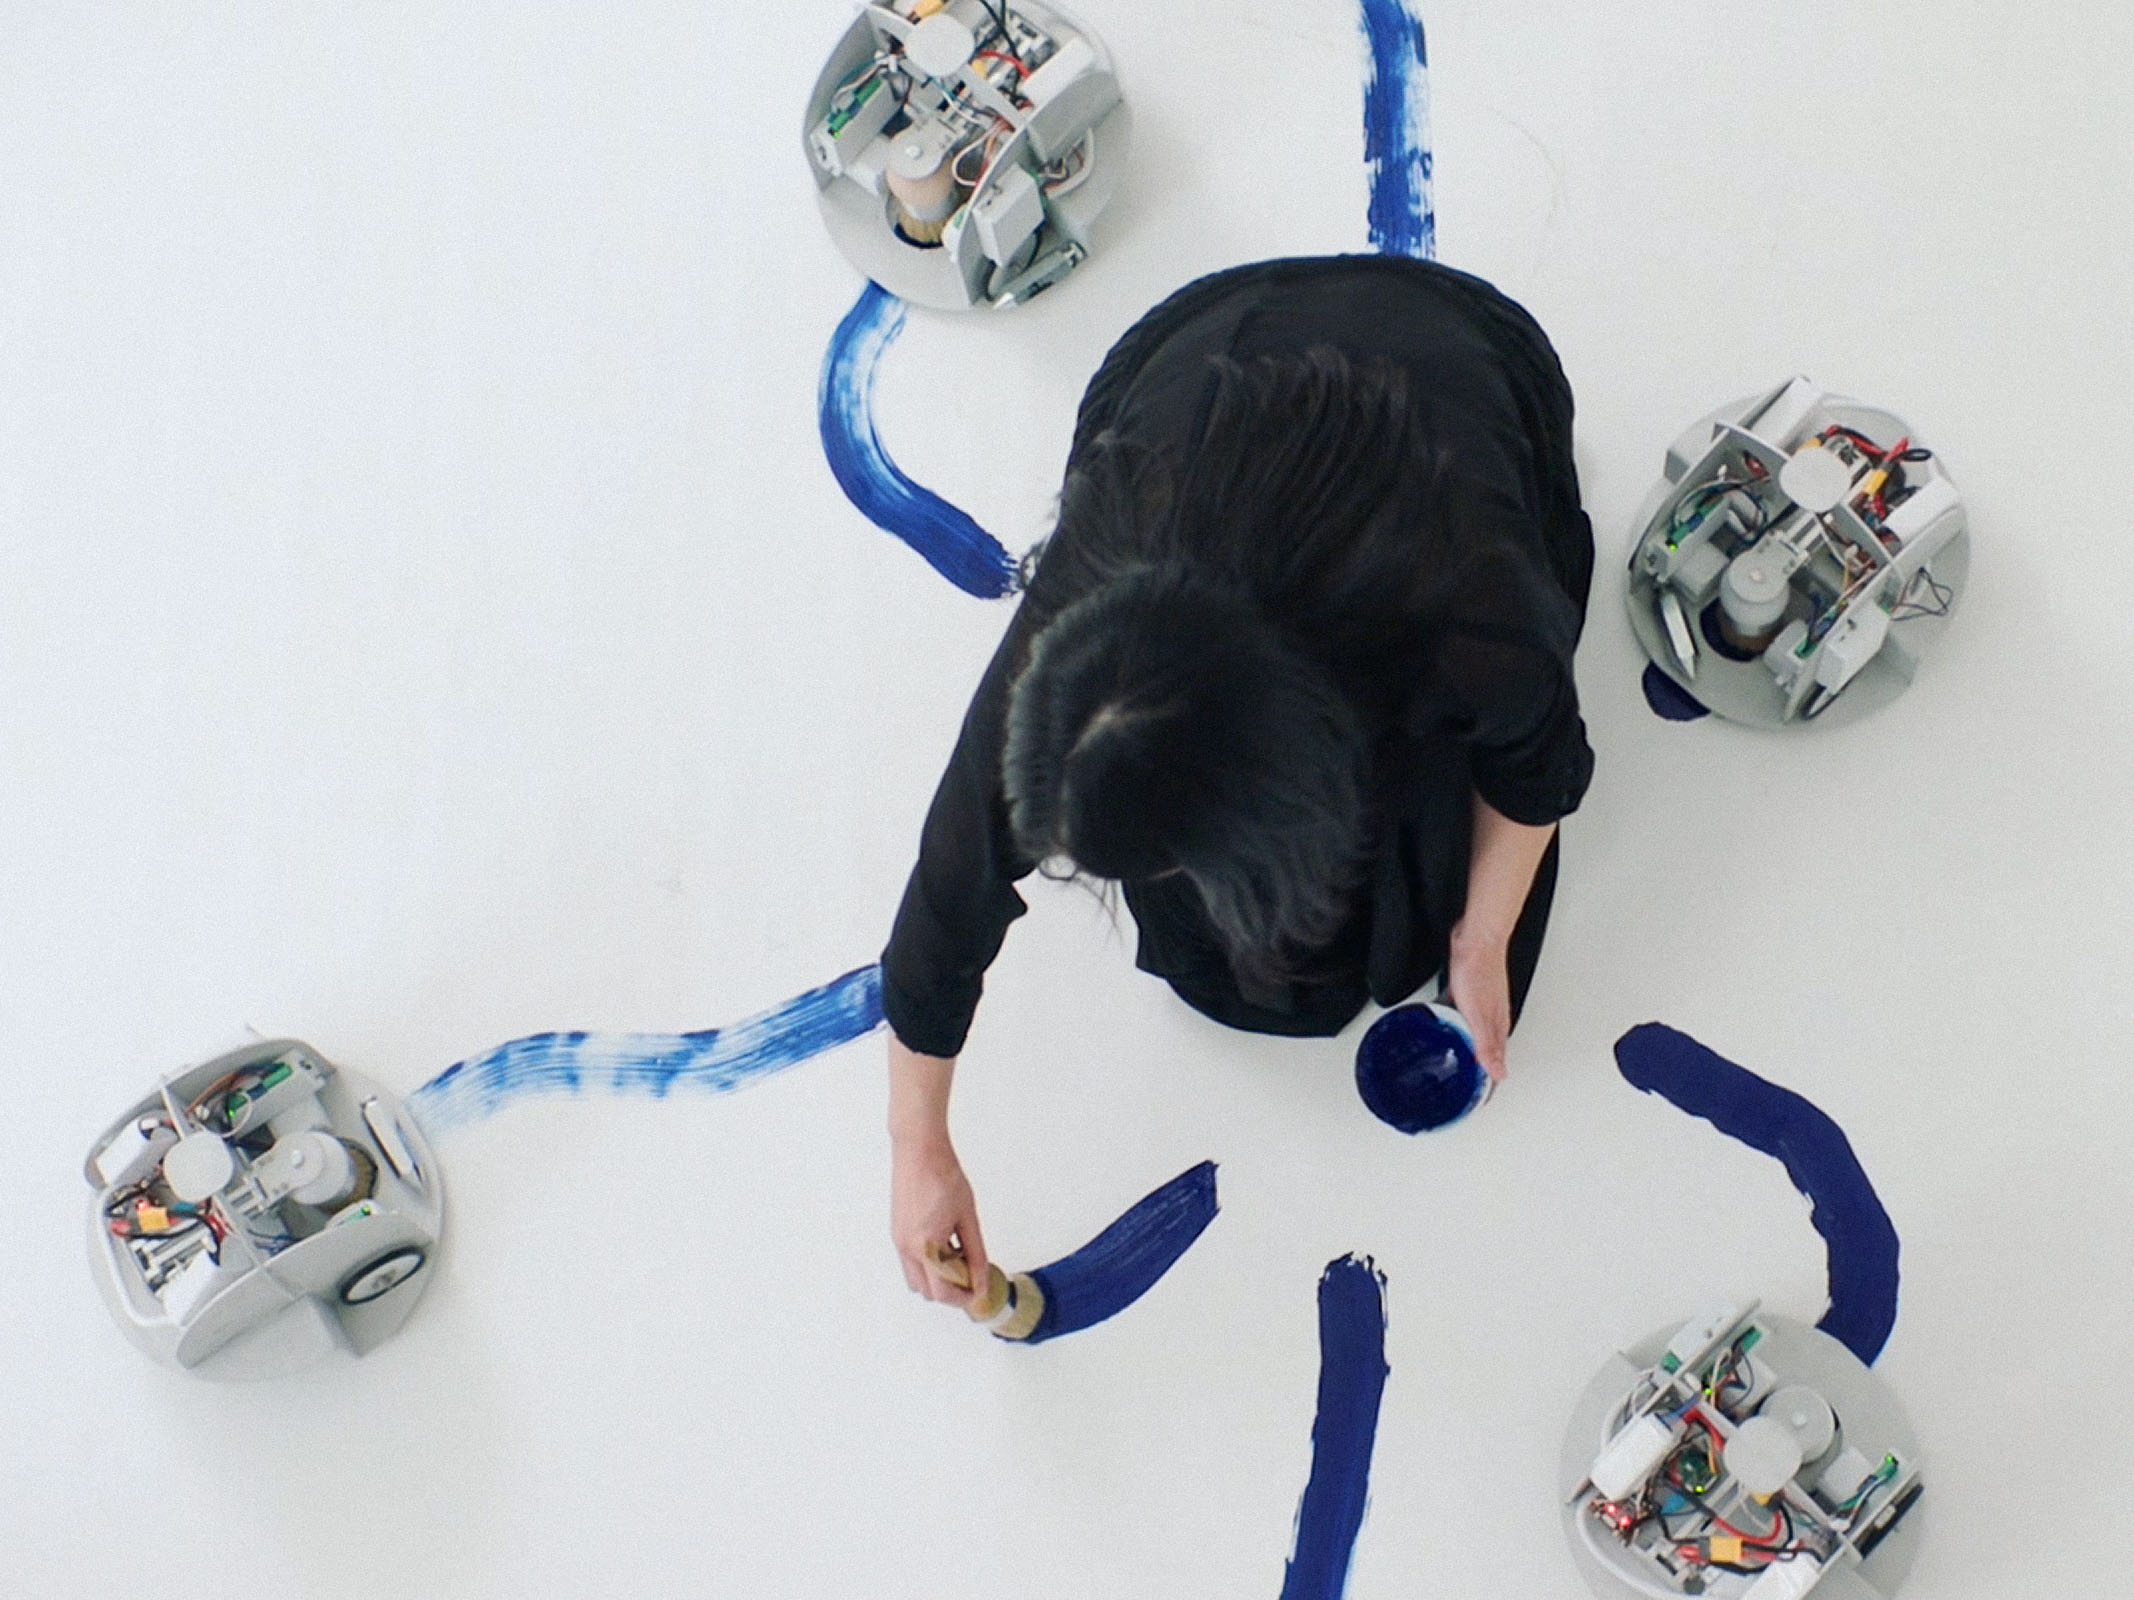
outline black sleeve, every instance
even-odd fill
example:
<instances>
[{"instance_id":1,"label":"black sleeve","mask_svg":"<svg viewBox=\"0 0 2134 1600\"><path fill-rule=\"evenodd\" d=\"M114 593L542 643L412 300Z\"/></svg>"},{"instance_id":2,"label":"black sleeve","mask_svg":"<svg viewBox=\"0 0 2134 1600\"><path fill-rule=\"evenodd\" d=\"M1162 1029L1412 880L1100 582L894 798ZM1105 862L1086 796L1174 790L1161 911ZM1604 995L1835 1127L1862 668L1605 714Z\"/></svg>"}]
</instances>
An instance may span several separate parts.
<instances>
[{"instance_id":1,"label":"black sleeve","mask_svg":"<svg viewBox=\"0 0 2134 1600\"><path fill-rule=\"evenodd\" d=\"M1552 823L1576 810L1589 784L1594 762L1579 709L1571 662L1582 619L1580 608L1550 582L1536 580L1523 561L1499 557L1478 564L1467 573L1469 607L1465 619L1448 621L1435 652L1437 675L1460 712L1475 788L1484 800L1512 821L1533 827Z\"/></svg>"},{"instance_id":2,"label":"black sleeve","mask_svg":"<svg viewBox=\"0 0 2134 1600\"><path fill-rule=\"evenodd\" d=\"M1223 269L1188 283L1140 317L1111 347L1086 389L1078 410L1070 457L1081 455L1101 433L1118 423L1133 384L1155 355L1174 334L1226 299L1250 289L1255 281L1291 264L1278 262ZM1184 375L1195 380L1203 377L1197 366Z\"/></svg>"},{"instance_id":3,"label":"black sleeve","mask_svg":"<svg viewBox=\"0 0 2134 1600\"><path fill-rule=\"evenodd\" d=\"M919 852L882 958L884 1009L889 1024L903 1044L925 1055L954 1056L961 1050L983 987L983 974L997 954L1009 924L1027 909L1012 884L1035 868L1013 846L1000 770L1009 686L1029 631L1019 611L971 703L956 747L929 809ZM1145 314L1113 346L1088 386L1078 412L1070 465L1119 419L1128 393L1150 359L1180 327L1233 291L1238 281L1261 269L1245 268L1216 273L1188 285ZM1186 375L1202 382L1198 366Z\"/></svg>"},{"instance_id":4,"label":"black sleeve","mask_svg":"<svg viewBox=\"0 0 2134 1600\"><path fill-rule=\"evenodd\" d=\"M978 687L924 823L919 857L908 881L882 961L884 1015L899 1040L917 1053L950 1058L960 1053L983 988L983 975L999 951L1009 924L1027 909L1012 884L1034 868L1016 850L1009 825L1001 774L1008 691L1023 632L1019 613Z\"/></svg>"},{"instance_id":5,"label":"black sleeve","mask_svg":"<svg viewBox=\"0 0 2134 1600\"><path fill-rule=\"evenodd\" d=\"M1568 664L1534 646L1468 637L1451 642L1447 648L1448 676L1467 705L1472 730L1469 742L1470 767L1476 790L1492 807L1514 822L1536 827L1555 822L1578 808L1590 781L1594 765Z\"/></svg>"}]
</instances>

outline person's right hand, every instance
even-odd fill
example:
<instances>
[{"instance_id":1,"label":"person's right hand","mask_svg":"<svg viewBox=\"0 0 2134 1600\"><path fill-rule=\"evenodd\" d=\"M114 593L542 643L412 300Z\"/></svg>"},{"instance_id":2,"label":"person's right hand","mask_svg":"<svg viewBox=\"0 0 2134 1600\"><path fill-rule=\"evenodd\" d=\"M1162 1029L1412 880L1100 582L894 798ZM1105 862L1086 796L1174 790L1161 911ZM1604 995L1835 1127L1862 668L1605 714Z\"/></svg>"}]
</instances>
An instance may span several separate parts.
<instances>
[{"instance_id":1,"label":"person's right hand","mask_svg":"<svg viewBox=\"0 0 2134 1600\"><path fill-rule=\"evenodd\" d=\"M988 1264L974 1194L946 1133L936 1136L910 1136L893 1141L891 1232L909 1288L933 1301L964 1306L972 1293L942 1274L942 1258L960 1253L970 1286L986 1282Z\"/></svg>"}]
</instances>

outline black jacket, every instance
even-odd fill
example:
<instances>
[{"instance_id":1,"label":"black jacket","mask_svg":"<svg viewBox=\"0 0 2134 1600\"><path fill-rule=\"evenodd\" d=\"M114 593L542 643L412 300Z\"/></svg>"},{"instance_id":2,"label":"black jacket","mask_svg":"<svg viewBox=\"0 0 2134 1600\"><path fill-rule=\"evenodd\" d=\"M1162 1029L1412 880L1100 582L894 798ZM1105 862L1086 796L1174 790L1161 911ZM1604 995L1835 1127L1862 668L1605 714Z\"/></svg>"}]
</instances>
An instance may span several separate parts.
<instances>
[{"instance_id":1,"label":"black jacket","mask_svg":"<svg viewBox=\"0 0 2134 1600\"><path fill-rule=\"evenodd\" d=\"M1447 579L1414 615L1413 644L1338 673L1373 736L1376 849L1348 925L1285 993L1241 993L1186 878L1125 885L1140 932L1139 965L1168 979L1192 1005L1233 1026L1298 1035L1336 1032L1369 998L1394 1005L1442 967L1449 931L1464 910L1473 792L1515 821L1539 826L1573 811L1593 768L1571 674L1594 555L1571 456L1571 393L1546 338L1524 310L1478 279L1426 262L1361 256L1269 262L1221 272L1187 286L1142 318L1110 352L1083 398L1068 470L1101 434L1124 439L1158 459L1176 458L1201 436L1214 386L1210 357L1249 359L1330 344L1355 360L1387 360L1405 368L1409 393L1421 401L1411 469L1378 537L1409 540ZM959 1054L990 963L1024 903L1013 885L1036 865L1019 854L1009 827L1000 771L1009 688L1027 652L1029 629L1019 611L977 690L924 826L920 851L883 957L885 1013L900 1040L925 1055Z\"/></svg>"}]
</instances>

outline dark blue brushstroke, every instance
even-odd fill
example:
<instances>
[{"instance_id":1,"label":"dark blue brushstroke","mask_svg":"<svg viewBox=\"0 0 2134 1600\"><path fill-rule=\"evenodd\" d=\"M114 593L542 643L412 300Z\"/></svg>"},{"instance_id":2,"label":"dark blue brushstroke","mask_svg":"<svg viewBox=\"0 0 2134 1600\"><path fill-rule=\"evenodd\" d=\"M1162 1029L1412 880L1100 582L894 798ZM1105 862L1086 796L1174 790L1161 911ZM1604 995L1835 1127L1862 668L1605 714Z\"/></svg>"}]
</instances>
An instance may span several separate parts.
<instances>
[{"instance_id":1,"label":"dark blue brushstroke","mask_svg":"<svg viewBox=\"0 0 2134 1600\"><path fill-rule=\"evenodd\" d=\"M1871 1366L1883 1349L1896 1319L1899 1287L1899 1241L1895 1229L1841 1129L1811 1102L1721 1057L1688 1036L1657 1022L1630 1029L1614 1046L1621 1074L1636 1088L1661 1095L1677 1107L1782 1162L1792 1182L1811 1201L1813 1225L1826 1241L1830 1306L1818 1326Z\"/></svg>"},{"instance_id":2,"label":"dark blue brushstroke","mask_svg":"<svg viewBox=\"0 0 2134 1600\"><path fill-rule=\"evenodd\" d=\"M1372 1023L1357 1047L1355 1074L1359 1095L1374 1115L1399 1131L1411 1135L1448 1126L1478 1107L1486 1096L1489 1080L1474 1054L1471 1038L1443 1019L1430 1004L1418 1003L1392 1008Z\"/></svg>"},{"instance_id":3,"label":"dark blue brushstroke","mask_svg":"<svg viewBox=\"0 0 2134 1600\"><path fill-rule=\"evenodd\" d=\"M1299 1506L1293 1556L1287 1566L1280 1600L1341 1600L1367 1505L1369 1474L1382 1395L1390 1369L1385 1358L1385 1280L1370 1260L1346 1255L1329 1264L1319 1282L1318 1299L1321 1358L1311 1471Z\"/></svg>"},{"instance_id":4,"label":"dark blue brushstroke","mask_svg":"<svg viewBox=\"0 0 2134 1600\"><path fill-rule=\"evenodd\" d=\"M1017 582L1017 564L1000 544L966 513L911 480L887 455L872 418L873 391L879 360L904 323L905 302L870 281L835 333L826 354L819 387L819 426L824 450L834 476L850 500L871 521L905 541L953 584L982 599L1009 595Z\"/></svg>"},{"instance_id":5,"label":"dark blue brushstroke","mask_svg":"<svg viewBox=\"0 0 2134 1600\"><path fill-rule=\"evenodd\" d=\"M1709 715L1709 710L1674 679L1656 664L1648 663L1643 674L1642 685L1645 698L1650 708L1659 716L1670 721L1692 721Z\"/></svg>"},{"instance_id":6,"label":"dark blue brushstroke","mask_svg":"<svg viewBox=\"0 0 2134 1600\"><path fill-rule=\"evenodd\" d=\"M547 1033L520 1039L450 1067L409 1096L408 1103L425 1129L435 1132L491 1115L504 1106L532 1096L579 1093L588 1089L663 1097L678 1087L709 1093L725 1093L872 1032L883 1023L879 968L870 965L730 1027L679 1034L602 1034L579 1031Z\"/></svg>"},{"instance_id":7,"label":"dark blue brushstroke","mask_svg":"<svg viewBox=\"0 0 2134 1600\"><path fill-rule=\"evenodd\" d=\"M1365 156L1370 188L1368 217L1371 246L1380 253L1435 260L1436 240L1432 193L1433 159L1430 147L1427 53L1423 24L1403 0L1362 0L1362 22L1370 54L1364 106Z\"/></svg>"},{"instance_id":8,"label":"dark blue brushstroke","mask_svg":"<svg viewBox=\"0 0 2134 1600\"><path fill-rule=\"evenodd\" d=\"M1044 1313L1027 1341L1032 1344L1081 1330L1112 1317L1145 1294L1205 1230L1218 1212L1216 1164L1202 1161L1141 1200L1091 1242L1069 1256L1030 1272L1045 1296Z\"/></svg>"}]
</instances>

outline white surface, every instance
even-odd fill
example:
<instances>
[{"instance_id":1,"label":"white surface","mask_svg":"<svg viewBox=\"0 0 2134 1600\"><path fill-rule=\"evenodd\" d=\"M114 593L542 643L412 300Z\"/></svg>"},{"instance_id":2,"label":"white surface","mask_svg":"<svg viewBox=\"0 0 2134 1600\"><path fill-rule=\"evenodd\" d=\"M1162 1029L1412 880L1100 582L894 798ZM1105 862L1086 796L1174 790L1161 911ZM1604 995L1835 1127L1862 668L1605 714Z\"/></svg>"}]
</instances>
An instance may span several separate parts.
<instances>
[{"instance_id":1,"label":"white surface","mask_svg":"<svg viewBox=\"0 0 2134 1600\"><path fill-rule=\"evenodd\" d=\"M5 1586L19 1594L989 1596L1012 1571L1059 1595L1275 1595L1310 1457L1318 1270L1355 1248L1390 1275L1392 1370L1352 1595L1578 1596L1549 1493L1564 1415L1614 1342L1724 1293L1815 1314L1822 1250L1780 1168L1622 1084L1609 1043L1655 1017L1810 1095L1847 1129L1904 1237L1904 1308L1883 1364L1931 1451L1920 1597L2087 1593L2134 1554L2122 1498L2134 1194L2124 1012L2134 905L2134 543L2126 534L2134 30L2121 7L1439 4L1428 8L1442 253L1526 301L1557 340L1581 402L1580 463L1603 547L1581 677L1601 771L1568 836L1554 932L1505 1091L1448 1135L1407 1141L1372 1121L1350 1088L1351 1047L1230 1036L1175 1004L1085 895L1039 887L995 974L958 1093L957 1126L996 1249L1011 1266L1044 1261L1198 1158L1221 1160L1224 1215L1130 1318L1037 1351L1007 1349L907 1295L888 1247L879 1044L864 1044L726 1100L531 1104L449 1139L452 1235L412 1325L373 1357L247 1391L157 1371L106 1322L78 1248L85 1147L147 1081L250 1022L409 1089L454 1059L549 1026L669 1029L731 1021L870 959L885 932L939 765L1006 613L957 594L838 496L813 433L818 362L858 286L822 232L791 133L843 6L376 4L17 6L0 33L0 1046ZM897 459L1020 549L1043 531L1080 385L1130 317L1194 273L1262 255L1361 247L1360 48L1348 0L1082 4L1117 53L1137 151L1094 257L1059 291L1005 317L916 315L885 365L880 412ZM1619 601L1626 520L1680 420L1791 370L1901 408L1946 453L1973 514L1976 580L1947 643L1896 707L1813 741L1652 718Z\"/></svg>"}]
</instances>

